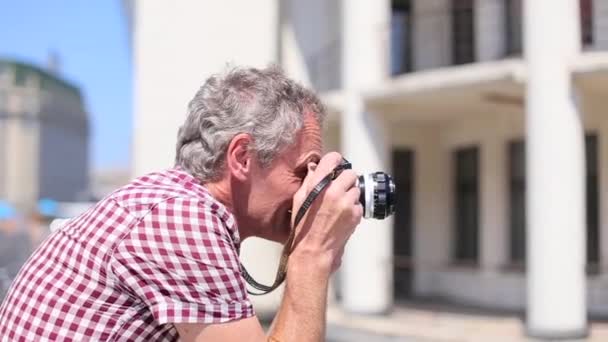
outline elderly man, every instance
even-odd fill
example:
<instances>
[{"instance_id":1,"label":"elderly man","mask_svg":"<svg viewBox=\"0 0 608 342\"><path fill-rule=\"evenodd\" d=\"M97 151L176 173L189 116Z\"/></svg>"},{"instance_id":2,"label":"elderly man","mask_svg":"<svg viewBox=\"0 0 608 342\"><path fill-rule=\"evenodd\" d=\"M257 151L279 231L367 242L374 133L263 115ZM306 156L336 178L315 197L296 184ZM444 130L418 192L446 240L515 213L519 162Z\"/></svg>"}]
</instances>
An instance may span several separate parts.
<instances>
[{"instance_id":1,"label":"elderly man","mask_svg":"<svg viewBox=\"0 0 608 342\"><path fill-rule=\"evenodd\" d=\"M321 128L325 112L314 93L289 80L275 67L261 70L236 68L208 79L189 104L187 119L178 134L176 167L141 177L110 195L84 214L69 221L50 236L22 268L0 310L0 341L43 340L148 341L166 340L203 341L320 340L324 338L327 289L330 275L339 265L344 246L363 215L355 175L350 169L343 172L323 190L294 231L296 236L287 265L287 282L282 302L268 335L264 333L250 303L238 256L241 241L252 235L284 243L291 231L296 213L312 189L342 161L338 153L322 154Z\"/></svg>"}]
</instances>

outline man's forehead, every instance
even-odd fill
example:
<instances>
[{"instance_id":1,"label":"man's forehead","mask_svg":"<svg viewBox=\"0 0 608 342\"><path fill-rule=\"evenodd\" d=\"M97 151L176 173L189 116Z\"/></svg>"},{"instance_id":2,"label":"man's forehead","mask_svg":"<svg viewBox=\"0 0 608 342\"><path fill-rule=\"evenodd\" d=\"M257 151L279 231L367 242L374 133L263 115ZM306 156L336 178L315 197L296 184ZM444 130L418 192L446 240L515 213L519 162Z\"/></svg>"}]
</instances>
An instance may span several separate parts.
<instances>
[{"instance_id":1,"label":"man's forehead","mask_svg":"<svg viewBox=\"0 0 608 342\"><path fill-rule=\"evenodd\" d=\"M314 152L321 153L323 145L322 139L321 128L319 123L312 113L308 115L305 115L302 129L300 133L300 140L302 147L302 152L306 153L310 152Z\"/></svg>"},{"instance_id":2,"label":"man's forehead","mask_svg":"<svg viewBox=\"0 0 608 342\"><path fill-rule=\"evenodd\" d=\"M303 121L303 126L297 134L297 137L294 144L286 152L286 157L298 164L305 162L318 162L322 154L322 142L321 129L319 124L313 115L306 115Z\"/></svg>"}]
</instances>

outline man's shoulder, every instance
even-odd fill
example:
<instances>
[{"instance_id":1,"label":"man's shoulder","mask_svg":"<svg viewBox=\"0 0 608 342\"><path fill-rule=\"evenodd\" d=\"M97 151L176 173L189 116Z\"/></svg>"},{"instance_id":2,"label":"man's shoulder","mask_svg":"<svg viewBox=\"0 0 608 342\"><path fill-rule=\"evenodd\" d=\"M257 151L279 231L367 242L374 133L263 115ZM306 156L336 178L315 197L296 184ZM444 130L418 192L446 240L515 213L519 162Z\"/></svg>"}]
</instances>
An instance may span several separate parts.
<instances>
[{"instance_id":1,"label":"man's shoulder","mask_svg":"<svg viewBox=\"0 0 608 342\"><path fill-rule=\"evenodd\" d=\"M235 218L229 210L190 175L179 169L171 169L163 172L149 174L136 180L113 194L110 199L122 206L128 206L131 213L138 211L136 223L122 241L119 250L128 254L142 246L146 246L144 255L159 248L158 253L151 253L162 259L163 251L170 250L179 250L184 255L191 255L195 260L200 255L210 253L214 255L213 260L228 259L234 267L238 266L237 257L240 246L240 238Z\"/></svg>"},{"instance_id":2,"label":"man's shoulder","mask_svg":"<svg viewBox=\"0 0 608 342\"><path fill-rule=\"evenodd\" d=\"M187 172L180 168L172 168L163 171L150 173L144 176L137 178L130 183L111 194L106 200L113 202L128 212L130 216L140 220L144 224L152 222L155 226L159 222L181 225L187 225L183 229L187 228L192 225L196 225L201 230L222 235L228 235L238 248L240 240L236 221L233 215L220 201L216 200L202 184Z\"/></svg>"},{"instance_id":3,"label":"man's shoulder","mask_svg":"<svg viewBox=\"0 0 608 342\"><path fill-rule=\"evenodd\" d=\"M137 178L121 188L112 193L108 198L127 210L136 216L143 216L156 206L167 201L173 202L177 199L187 200L193 203L197 203L202 206L215 206L217 202L195 178L185 171L178 168L172 168L161 171L153 172Z\"/></svg>"}]
</instances>

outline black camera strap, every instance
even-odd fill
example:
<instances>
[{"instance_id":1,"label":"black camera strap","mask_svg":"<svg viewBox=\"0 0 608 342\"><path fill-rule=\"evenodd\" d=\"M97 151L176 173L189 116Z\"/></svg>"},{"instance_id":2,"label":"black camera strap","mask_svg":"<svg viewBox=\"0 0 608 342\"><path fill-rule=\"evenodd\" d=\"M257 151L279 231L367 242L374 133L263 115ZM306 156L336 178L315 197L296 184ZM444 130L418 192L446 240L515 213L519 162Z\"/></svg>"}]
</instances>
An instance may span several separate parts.
<instances>
[{"instance_id":1,"label":"black camera strap","mask_svg":"<svg viewBox=\"0 0 608 342\"><path fill-rule=\"evenodd\" d=\"M333 180L336 179L343 170L351 168L351 164L343 158L342 163L320 181L308 195L298 212L296 216L288 238L284 245L280 261L275 278L274 283L270 286L262 284L254 280L252 276L247 271L242 263L239 265L244 278L250 286L261 292L253 292L248 289L248 293L252 295L263 295L271 292L280 286L285 280L287 273L287 265L289 257L293 249L293 244L295 237L296 228L314 201Z\"/></svg>"}]
</instances>

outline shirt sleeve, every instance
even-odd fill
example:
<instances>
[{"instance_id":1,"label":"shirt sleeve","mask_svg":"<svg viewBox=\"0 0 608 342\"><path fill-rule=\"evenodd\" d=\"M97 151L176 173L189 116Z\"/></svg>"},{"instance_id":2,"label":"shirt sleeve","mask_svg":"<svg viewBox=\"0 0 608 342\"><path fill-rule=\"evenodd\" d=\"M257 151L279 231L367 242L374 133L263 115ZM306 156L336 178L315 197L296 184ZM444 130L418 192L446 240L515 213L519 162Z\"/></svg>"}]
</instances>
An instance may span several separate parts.
<instances>
[{"instance_id":1,"label":"shirt sleeve","mask_svg":"<svg viewBox=\"0 0 608 342\"><path fill-rule=\"evenodd\" d=\"M111 269L115 276L120 287L142 300L159 323L221 323L248 317L254 314L239 267L238 253L225 224L209 205L203 205L200 200L184 198L173 198L157 204L132 230L116 247L110 261Z\"/></svg>"}]
</instances>

